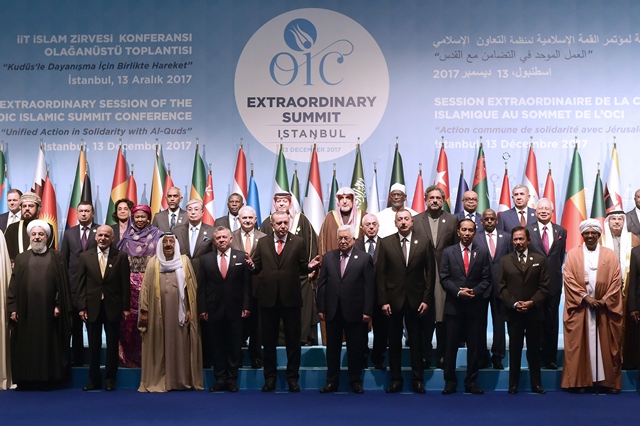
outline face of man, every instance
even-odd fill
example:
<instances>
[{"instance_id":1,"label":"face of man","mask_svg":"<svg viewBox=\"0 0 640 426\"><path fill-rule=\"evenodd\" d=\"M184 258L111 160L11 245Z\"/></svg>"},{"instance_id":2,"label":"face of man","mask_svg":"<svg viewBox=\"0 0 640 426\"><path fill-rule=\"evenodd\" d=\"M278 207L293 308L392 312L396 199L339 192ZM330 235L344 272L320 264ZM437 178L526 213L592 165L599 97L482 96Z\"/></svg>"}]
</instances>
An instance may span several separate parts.
<instances>
[{"instance_id":1,"label":"face of man","mask_svg":"<svg viewBox=\"0 0 640 426\"><path fill-rule=\"evenodd\" d=\"M249 211L243 211L243 213L240 213L239 216L241 227L244 232L249 232L253 229L254 229L257 219L257 218L254 214Z\"/></svg>"},{"instance_id":2,"label":"face of man","mask_svg":"<svg viewBox=\"0 0 640 426\"><path fill-rule=\"evenodd\" d=\"M177 210L179 206L180 202L182 202L183 198L180 194L180 193L179 189L175 188L170 188L167 192L166 199L169 209L173 211Z\"/></svg>"},{"instance_id":3,"label":"face of man","mask_svg":"<svg viewBox=\"0 0 640 426\"><path fill-rule=\"evenodd\" d=\"M536 214L538 221L545 225L549 223L551 219L553 213L553 209L550 202L546 201L547 200L542 200L537 204L536 209Z\"/></svg>"},{"instance_id":4,"label":"face of man","mask_svg":"<svg viewBox=\"0 0 640 426\"><path fill-rule=\"evenodd\" d=\"M395 217L395 224L398 231L402 236L406 236L410 233L413 226L413 219L409 211L399 211Z\"/></svg>"},{"instance_id":5,"label":"face of man","mask_svg":"<svg viewBox=\"0 0 640 426\"><path fill-rule=\"evenodd\" d=\"M526 187L521 187L514 190L512 196L513 201L516 208L521 209L525 208L529 200L530 196Z\"/></svg>"},{"instance_id":6,"label":"face of man","mask_svg":"<svg viewBox=\"0 0 640 426\"><path fill-rule=\"evenodd\" d=\"M80 225L85 226L89 226L93 222L94 214L92 205L88 204L80 204L77 209L77 215Z\"/></svg>"},{"instance_id":7,"label":"face of man","mask_svg":"<svg viewBox=\"0 0 640 426\"><path fill-rule=\"evenodd\" d=\"M193 203L188 205L186 209L189 222L193 226L198 225L201 221L204 212L201 203Z\"/></svg>"},{"instance_id":8,"label":"face of man","mask_svg":"<svg viewBox=\"0 0 640 426\"><path fill-rule=\"evenodd\" d=\"M96 241L99 249L103 251L107 249L112 243L114 239L113 229L109 226L103 225L98 228L96 234Z\"/></svg>"},{"instance_id":9,"label":"face of man","mask_svg":"<svg viewBox=\"0 0 640 426\"><path fill-rule=\"evenodd\" d=\"M406 194L403 192L399 190L394 190L389 193L391 203L393 208L397 210L398 209L404 207L404 206L406 199Z\"/></svg>"},{"instance_id":10,"label":"face of man","mask_svg":"<svg viewBox=\"0 0 640 426\"><path fill-rule=\"evenodd\" d=\"M478 203L478 198L477 194L473 191L468 191L463 194L463 198L462 200L464 208L466 211L471 213L475 213Z\"/></svg>"},{"instance_id":11,"label":"face of man","mask_svg":"<svg viewBox=\"0 0 640 426\"><path fill-rule=\"evenodd\" d=\"M475 226L473 222L469 220L464 220L460 222L457 232L461 243L461 244L466 247L470 245L475 235Z\"/></svg>"},{"instance_id":12,"label":"face of man","mask_svg":"<svg viewBox=\"0 0 640 426\"><path fill-rule=\"evenodd\" d=\"M530 242L530 238L527 238L525 230L520 230L512 233L512 243L515 249L518 253L522 253L527 249Z\"/></svg>"},{"instance_id":13,"label":"face of man","mask_svg":"<svg viewBox=\"0 0 640 426\"><path fill-rule=\"evenodd\" d=\"M227 206L228 206L229 211L233 216L237 216L238 212L243 205L242 197L235 195L231 195L228 200Z\"/></svg>"},{"instance_id":14,"label":"face of man","mask_svg":"<svg viewBox=\"0 0 640 426\"><path fill-rule=\"evenodd\" d=\"M175 237L173 236L168 236L168 235L163 237L162 245L163 249L163 253L165 257L166 260L172 260L175 254Z\"/></svg>"},{"instance_id":15,"label":"face of man","mask_svg":"<svg viewBox=\"0 0 640 426\"><path fill-rule=\"evenodd\" d=\"M494 231L497 225L497 217L495 212L493 211L484 211L482 217L481 222L485 230L490 233Z\"/></svg>"},{"instance_id":16,"label":"face of man","mask_svg":"<svg viewBox=\"0 0 640 426\"><path fill-rule=\"evenodd\" d=\"M290 202L288 197L276 197L275 202L275 204L277 211L281 211L288 212L290 206Z\"/></svg>"},{"instance_id":17,"label":"face of man","mask_svg":"<svg viewBox=\"0 0 640 426\"><path fill-rule=\"evenodd\" d=\"M282 238L286 236L289 230L289 219L288 215L282 214L272 214L272 220L271 224L275 234L278 238Z\"/></svg>"},{"instance_id":18,"label":"face of man","mask_svg":"<svg viewBox=\"0 0 640 426\"><path fill-rule=\"evenodd\" d=\"M339 250L343 252L347 252L354 246L355 242L355 238L351 236L350 230L340 230L337 235L338 241Z\"/></svg>"},{"instance_id":19,"label":"face of man","mask_svg":"<svg viewBox=\"0 0 640 426\"><path fill-rule=\"evenodd\" d=\"M38 206L39 205L34 202L28 202L26 201L21 203L21 215L23 219L28 220L35 219L37 216L39 208Z\"/></svg>"},{"instance_id":20,"label":"face of man","mask_svg":"<svg viewBox=\"0 0 640 426\"><path fill-rule=\"evenodd\" d=\"M11 213L15 214L16 213L20 210L20 202L19 204L20 197L18 193L12 192L14 193L9 193L7 196L7 201L8 207Z\"/></svg>"},{"instance_id":21,"label":"face of man","mask_svg":"<svg viewBox=\"0 0 640 426\"><path fill-rule=\"evenodd\" d=\"M37 226L31 229L30 236L30 243L33 251L37 253L41 253L45 251L46 247L47 235L45 231L42 227Z\"/></svg>"},{"instance_id":22,"label":"face of man","mask_svg":"<svg viewBox=\"0 0 640 426\"><path fill-rule=\"evenodd\" d=\"M609 217L608 221L611 232L613 235L617 236L621 235L623 229L624 223L624 216L622 215L613 215Z\"/></svg>"},{"instance_id":23,"label":"face of man","mask_svg":"<svg viewBox=\"0 0 640 426\"><path fill-rule=\"evenodd\" d=\"M229 230L227 229L223 230L214 232L214 243L218 251L225 252L229 247L231 243L232 237Z\"/></svg>"},{"instance_id":24,"label":"face of man","mask_svg":"<svg viewBox=\"0 0 640 426\"><path fill-rule=\"evenodd\" d=\"M434 190L426 194L425 200L428 209L432 212L439 211L442 207L444 201L441 192L438 190Z\"/></svg>"},{"instance_id":25,"label":"face of man","mask_svg":"<svg viewBox=\"0 0 640 426\"><path fill-rule=\"evenodd\" d=\"M373 216L368 216L363 220L362 227L365 235L369 238L374 238L378 234L379 224L376 217L372 215Z\"/></svg>"},{"instance_id":26,"label":"face of man","mask_svg":"<svg viewBox=\"0 0 640 426\"><path fill-rule=\"evenodd\" d=\"M127 221L130 215L130 210L128 204L125 202L120 202L118 205L116 210L118 219L121 223Z\"/></svg>"},{"instance_id":27,"label":"face of man","mask_svg":"<svg viewBox=\"0 0 640 426\"><path fill-rule=\"evenodd\" d=\"M147 226L148 222L149 224L149 219L146 212L139 210L141 211L138 211L134 214L133 219L134 224L138 229L142 229Z\"/></svg>"},{"instance_id":28,"label":"face of man","mask_svg":"<svg viewBox=\"0 0 640 426\"><path fill-rule=\"evenodd\" d=\"M635 192L635 194L634 199L636 207L640 209L640 189Z\"/></svg>"},{"instance_id":29,"label":"face of man","mask_svg":"<svg viewBox=\"0 0 640 426\"><path fill-rule=\"evenodd\" d=\"M590 251L595 250L597 244L600 237L600 233L598 232L593 228L587 228L582 234L583 239L585 244Z\"/></svg>"},{"instance_id":30,"label":"face of man","mask_svg":"<svg viewBox=\"0 0 640 426\"><path fill-rule=\"evenodd\" d=\"M353 207L353 200L351 195L345 194L337 195L339 208L341 212L346 214L350 213Z\"/></svg>"}]
</instances>

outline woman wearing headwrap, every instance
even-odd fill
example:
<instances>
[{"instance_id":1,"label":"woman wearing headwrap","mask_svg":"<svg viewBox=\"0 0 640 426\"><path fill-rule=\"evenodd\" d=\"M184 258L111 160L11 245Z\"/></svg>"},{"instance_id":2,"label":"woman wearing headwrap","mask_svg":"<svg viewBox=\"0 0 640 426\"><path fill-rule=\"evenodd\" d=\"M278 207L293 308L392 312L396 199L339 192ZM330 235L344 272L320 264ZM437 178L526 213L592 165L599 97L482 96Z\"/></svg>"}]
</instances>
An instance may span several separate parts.
<instances>
[{"instance_id":1,"label":"woman wearing headwrap","mask_svg":"<svg viewBox=\"0 0 640 426\"><path fill-rule=\"evenodd\" d=\"M201 342L197 320L196 277L190 261L186 255L180 255L179 241L171 234L165 234L159 241L156 250L156 255L149 260L140 295L138 327L142 333L142 371L139 392L165 392L169 390L203 389L203 374Z\"/></svg>"},{"instance_id":2,"label":"woman wearing headwrap","mask_svg":"<svg viewBox=\"0 0 640 426\"><path fill-rule=\"evenodd\" d=\"M118 249L125 252L129 259L131 273L130 292L131 314L128 319L121 322L121 335L119 351L121 367L140 367L141 355L141 339L140 332L137 327L138 315L138 299L148 260L156 253L156 247L162 231L150 224L151 218L151 211L149 206L143 205L137 205L133 209L125 232L118 244Z\"/></svg>"},{"instance_id":3,"label":"woman wearing headwrap","mask_svg":"<svg viewBox=\"0 0 640 426\"><path fill-rule=\"evenodd\" d=\"M564 314L564 342L565 354L561 387L582 394L589 388L610 393L619 393L621 386L621 359L620 355L623 311L622 307L620 266L614 251L602 246L598 242L603 230L599 220L589 219L580 223L580 232L585 243L573 249L567 254L564 270L565 303Z\"/></svg>"}]
</instances>

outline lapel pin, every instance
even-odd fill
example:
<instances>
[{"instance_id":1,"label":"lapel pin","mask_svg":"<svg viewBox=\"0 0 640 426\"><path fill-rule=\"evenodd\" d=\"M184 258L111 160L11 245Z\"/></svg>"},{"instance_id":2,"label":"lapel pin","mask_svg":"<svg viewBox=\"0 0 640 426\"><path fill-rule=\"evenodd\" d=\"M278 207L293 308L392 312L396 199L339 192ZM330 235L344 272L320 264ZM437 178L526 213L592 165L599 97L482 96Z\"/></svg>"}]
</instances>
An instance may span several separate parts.
<instances>
[{"instance_id":1,"label":"lapel pin","mask_svg":"<svg viewBox=\"0 0 640 426\"><path fill-rule=\"evenodd\" d=\"M354 255L354 259L358 259L358 256L356 255Z\"/></svg>"},{"instance_id":2,"label":"lapel pin","mask_svg":"<svg viewBox=\"0 0 640 426\"><path fill-rule=\"evenodd\" d=\"M236 259L236 255L233 255L232 258L235 259Z\"/></svg>"},{"instance_id":3,"label":"lapel pin","mask_svg":"<svg viewBox=\"0 0 640 426\"><path fill-rule=\"evenodd\" d=\"M445 223L446 221L446 219L444 219L443 218L442 223Z\"/></svg>"},{"instance_id":4,"label":"lapel pin","mask_svg":"<svg viewBox=\"0 0 640 426\"><path fill-rule=\"evenodd\" d=\"M414 244L418 244L418 240L414 240Z\"/></svg>"},{"instance_id":5,"label":"lapel pin","mask_svg":"<svg viewBox=\"0 0 640 426\"><path fill-rule=\"evenodd\" d=\"M529 260L533 261L533 257L530 257Z\"/></svg>"},{"instance_id":6,"label":"lapel pin","mask_svg":"<svg viewBox=\"0 0 640 426\"><path fill-rule=\"evenodd\" d=\"M111 268L112 266L112 264L109 264L108 267Z\"/></svg>"},{"instance_id":7,"label":"lapel pin","mask_svg":"<svg viewBox=\"0 0 640 426\"><path fill-rule=\"evenodd\" d=\"M473 254L473 258L475 259L477 254L478 253L474 251Z\"/></svg>"},{"instance_id":8,"label":"lapel pin","mask_svg":"<svg viewBox=\"0 0 640 426\"><path fill-rule=\"evenodd\" d=\"M498 237L501 238L504 236L500 234L499 233Z\"/></svg>"},{"instance_id":9,"label":"lapel pin","mask_svg":"<svg viewBox=\"0 0 640 426\"><path fill-rule=\"evenodd\" d=\"M203 231L205 232L202 234L207 235L207 231Z\"/></svg>"}]
</instances>

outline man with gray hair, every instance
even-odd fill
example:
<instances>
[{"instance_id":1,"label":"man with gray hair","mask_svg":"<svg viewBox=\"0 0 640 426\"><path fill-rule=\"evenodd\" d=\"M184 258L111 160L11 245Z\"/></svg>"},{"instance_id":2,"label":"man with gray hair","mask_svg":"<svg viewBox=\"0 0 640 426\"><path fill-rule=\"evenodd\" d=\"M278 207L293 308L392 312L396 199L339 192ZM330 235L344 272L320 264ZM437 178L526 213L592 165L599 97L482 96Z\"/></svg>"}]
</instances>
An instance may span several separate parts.
<instances>
[{"instance_id":1,"label":"man with gray hair","mask_svg":"<svg viewBox=\"0 0 640 426\"><path fill-rule=\"evenodd\" d=\"M530 198L529 190L527 186L521 184L514 187L512 191L512 196L514 207L501 213L498 222L498 230L506 232L510 234L512 229L516 226L521 226L525 227L534 224L536 221L535 209L528 207L528 203Z\"/></svg>"},{"instance_id":2,"label":"man with gray hair","mask_svg":"<svg viewBox=\"0 0 640 426\"><path fill-rule=\"evenodd\" d=\"M202 218L204 214L204 206L202 201L198 199L193 199L188 201L186 206L187 222L176 226L173 231L180 245L180 254L186 254L191 260L195 271L199 270L199 257L214 250L212 244L214 227L202 222Z\"/></svg>"},{"instance_id":3,"label":"man with gray hair","mask_svg":"<svg viewBox=\"0 0 640 426\"><path fill-rule=\"evenodd\" d=\"M36 194L32 192L27 192L20 197L21 215L21 220L8 226L5 232L5 236L8 252L12 263L17 255L29 249L30 247L30 237L27 231L28 224L32 221L38 218L42 203L40 197ZM46 244L49 248L54 247L55 239L53 233L53 229L50 224L47 224L48 228Z\"/></svg>"}]
</instances>

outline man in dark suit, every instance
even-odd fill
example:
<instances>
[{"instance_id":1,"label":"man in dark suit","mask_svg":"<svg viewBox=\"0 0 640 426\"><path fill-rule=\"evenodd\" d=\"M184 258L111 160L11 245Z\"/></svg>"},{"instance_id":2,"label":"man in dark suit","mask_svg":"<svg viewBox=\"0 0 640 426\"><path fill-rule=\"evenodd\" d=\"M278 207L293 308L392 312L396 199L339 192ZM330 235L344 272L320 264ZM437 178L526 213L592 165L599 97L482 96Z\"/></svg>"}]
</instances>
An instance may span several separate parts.
<instances>
[{"instance_id":1,"label":"man in dark suit","mask_svg":"<svg viewBox=\"0 0 640 426\"><path fill-rule=\"evenodd\" d=\"M12 189L7 192L7 204L9 211L0 215L0 231L4 232L9 225L16 222L20 221L21 217L20 204L20 197L22 196L22 192L17 189Z\"/></svg>"},{"instance_id":2,"label":"man in dark suit","mask_svg":"<svg viewBox=\"0 0 640 426\"><path fill-rule=\"evenodd\" d=\"M523 185L516 185L512 191L512 198L515 206L512 209L505 211L500 214L500 218L497 229L510 234L512 229L516 226L527 226L536 222L535 209L527 207L530 197L528 186Z\"/></svg>"},{"instance_id":3,"label":"man in dark suit","mask_svg":"<svg viewBox=\"0 0 640 426\"><path fill-rule=\"evenodd\" d=\"M173 232L177 238L180 248L182 254L186 255L190 258L195 271L199 271L199 257L212 251L213 247L212 242L214 227L202 222L202 218L204 214L204 206L202 201L197 199L191 199L186 206L186 213L188 221L175 227Z\"/></svg>"},{"instance_id":4,"label":"man in dark suit","mask_svg":"<svg viewBox=\"0 0 640 426\"><path fill-rule=\"evenodd\" d=\"M426 236L413 231L413 219L409 211L402 209L396 212L396 225L398 232L382 239L379 244L378 261L376 265L376 277L378 293L378 302L382 307L383 312L390 318L389 341L391 383L385 392L390 393L401 392L403 385L401 359L403 324L406 325L409 340L412 375L412 388L415 393L425 394L424 379L424 369L421 350L422 328L421 318L432 308L434 279L433 272L432 249Z\"/></svg>"},{"instance_id":5,"label":"man in dark suit","mask_svg":"<svg viewBox=\"0 0 640 426\"><path fill-rule=\"evenodd\" d=\"M430 309L424 317L423 352L423 357L425 361L425 368L429 368L433 357L432 342L434 327L436 332L437 346L435 353L435 365L439 368L443 368L443 360L446 344L445 317L444 313L445 293L440 283L440 279L437 270L441 262L443 249L457 242L457 228L458 220L456 216L443 210L445 195L443 190L435 184L425 189L425 200L427 207L426 211L415 216L414 220L416 233L426 236L430 241L431 247L434 254L436 267L434 271L435 279L435 287L434 294L435 298L434 309Z\"/></svg>"},{"instance_id":6,"label":"man in dark suit","mask_svg":"<svg viewBox=\"0 0 640 426\"><path fill-rule=\"evenodd\" d=\"M248 350L252 368L262 368L262 362L261 343L259 325L259 314L258 301L259 281L260 277L253 275L252 280L251 315L243 319L243 343L249 338ZM256 227L257 218L255 210L249 206L243 206L238 212L241 228L231 233L232 237L231 248L237 250L244 251L251 256L254 255L258 240L266 236L263 232L259 231Z\"/></svg>"},{"instance_id":7,"label":"man in dark suit","mask_svg":"<svg viewBox=\"0 0 640 426\"><path fill-rule=\"evenodd\" d=\"M220 226L215 228L213 236L216 250L205 255L201 258L198 275L198 307L200 318L207 322L209 344L213 349L213 367L216 383L208 390L215 392L226 390L238 392L237 380L239 367L242 363L242 319L250 316L251 290L251 278L245 260L248 255L244 251L231 249L232 236L230 230Z\"/></svg>"},{"instance_id":8,"label":"man in dark suit","mask_svg":"<svg viewBox=\"0 0 640 426\"><path fill-rule=\"evenodd\" d=\"M446 248L443 252L439 273L441 283L446 292L445 310L447 335L444 362L444 378L446 383L442 394L456 393L457 381L455 370L459 342L463 340L467 342L467 374L464 381L465 392L476 394L484 393L476 384L481 356L481 343L486 341L486 315L486 303L485 298L489 297L491 284L491 258L488 251L472 243L476 230L475 223L468 218L459 222L457 232L461 243Z\"/></svg>"},{"instance_id":9,"label":"man in dark suit","mask_svg":"<svg viewBox=\"0 0 640 426\"><path fill-rule=\"evenodd\" d=\"M640 188L635 192L634 197L635 207L626 213L627 230L636 236L640 237Z\"/></svg>"},{"instance_id":10,"label":"man in dark suit","mask_svg":"<svg viewBox=\"0 0 640 426\"><path fill-rule=\"evenodd\" d=\"M118 344L120 332L120 321L122 317L128 318L130 311L130 271L128 258L125 253L112 246L114 236L112 228L106 224L98 228L95 237L98 246L85 251L80 255L78 271L79 279L78 303L79 315L87 324L90 356L89 379L88 383L82 390L96 390L101 388L100 365L100 357L102 345L102 332L103 326L106 338L105 377L105 390L110 391L115 390L118 365Z\"/></svg>"},{"instance_id":11,"label":"man in dark suit","mask_svg":"<svg viewBox=\"0 0 640 426\"><path fill-rule=\"evenodd\" d=\"M243 199L242 195L236 193L232 193L228 198L227 206L228 208L228 214L215 219L215 226L223 226L233 231L238 230L241 226L240 219L238 215L239 211L244 205Z\"/></svg>"},{"instance_id":12,"label":"man in dark suit","mask_svg":"<svg viewBox=\"0 0 640 426\"><path fill-rule=\"evenodd\" d=\"M542 331L543 311L543 305L549 283L549 279L544 256L529 251L530 236L527 228L519 226L513 228L511 237L515 251L501 258L499 269L499 295L506 308L506 317L510 341L509 376L509 394L516 394L518 390L522 351L525 335L527 343L527 358L530 371L531 388L533 392L543 394L547 392L542 388L541 377L541 359L540 352Z\"/></svg>"},{"instance_id":13,"label":"man in dark suit","mask_svg":"<svg viewBox=\"0 0 640 426\"><path fill-rule=\"evenodd\" d=\"M478 246L489 252L491 257L491 269L492 283L488 299L491 309L493 336L493 340L491 350L491 362L494 369L504 369L502 361L506 354L505 323L505 311L504 306L498 295L498 267L501 258L512 251L510 240L510 235L496 229L497 224L499 220L493 210L487 208L482 215L482 224L484 229L482 231L478 230L474 238L473 244ZM486 344L486 333L484 333L484 341L481 345L481 349L484 360L480 363L487 366L488 360L485 352ZM482 318L486 321L487 317L485 314Z\"/></svg>"},{"instance_id":14,"label":"man in dark suit","mask_svg":"<svg viewBox=\"0 0 640 426\"><path fill-rule=\"evenodd\" d=\"M631 251L630 268L628 286L627 308L629 312L630 317L634 320L636 324L640 324L640 246L636 246ZM640 345L637 349L638 353L637 354L640 358ZM639 373L639 381L640 379L640 371ZM640 339L640 334L638 336Z\"/></svg>"},{"instance_id":15,"label":"man in dark suit","mask_svg":"<svg viewBox=\"0 0 640 426\"><path fill-rule=\"evenodd\" d=\"M180 188L172 187L167 190L166 199L168 209L155 214L153 218L152 225L160 229L164 232L173 232L175 226L187 223L187 213L179 206L183 199Z\"/></svg>"},{"instance_id":16,"label":"man in dark suit","mask_svg":"<svg viewBox=\"0 0 640 426\"><path fill-rule=\"evenodd\" d=\"M270 217L273 233L273 238L268 237L259 239L253 259L247 257L247 263L255 275L262 272L259 295L260 314L262 322L263 356L265 383L261 391L268 392L275 390L277 374L276 348L280 321L283 323L287 360L286 376L290 392L299 392L300 388L298 383L301 354L301 345L300 341L302 297L300 276L304 276L317 267L319 262L319 256L314 257L309 263L302 238L289 233L289 214L284 211L276 211Z\"/></svg>"},{"instance_id":17,"label":"man in dark suit","mask_svg":"<svg viewBox=\"0 0 640 426\"><path fill-rule=\"evenodd\" d=\"M559 323L559 307L563 285L563 266L566 249L567 231L559 225L551 223L551 219L554 209L550 200L544 198L539 200L536 206L537 221L527 226L531 239L528 247L531 252L541 255L546 258L546 266L549 276L548 292L545 298L543 307L544 317L542 340L542 360L544 368L557 370L557 354Z\"/></svg>"},{"instance_id":18,"label":"man in dark suit","mask_svg":"<svg viewBox=\"0 0 640 426\"><path fill-rule=\"evenodd\" d=\"M463 195L462 202L464 209L458 213L456 215L459 221L466 218L472 220L476 225L476 233L480 234L483 226L481 220L481 214L477 213L478 198L478 194L474 191L466 191Z\"/></svg>"},{"instance_id":19,"label":"man in dark suit","mask_svg":"<svg viewBox=\"0 0 640 426\"><path fill-rule=\"evenodd\" d=\"M324 253L318 287L317 303L319 319L326 321L327 340L326 345L327 373L327 384L320 390L321 394L338 391L340 376L340 358L342 346L342 338L344 333L347 347L349 382L353 391L358 394L363 394L362 377L364 346L365 342L362 337L362 330L371 319L374 307L375 283L374 279L373 258L366 253L355 248L355 236L353 228L349 225L341 225L337 230L338 249Z\"/></svg>"},{"instance_id":20,"label":"man in dark suit","mask_svg":"<svg viewBox=\"0 0 640 426\"><path fill-rule=\"evenodd\" d=\"M78 272L79 258L80 254L87 250L96 248L96 240L95 236L97 231L98 225L93 222L94 212L92 204L87 201L81 201L77 206L77 217L80 224L67 229L64 234L60 252L68 271L68 278L72 301L73 309L71 313L72 323L72 352L73 358L72 365L76 366L80 366L84 365L83 322L78 313L77 304L78 300L79 278Z\"/></svg>"}]
</instances>

